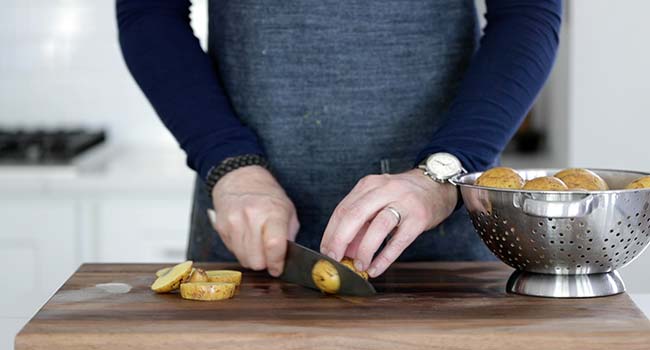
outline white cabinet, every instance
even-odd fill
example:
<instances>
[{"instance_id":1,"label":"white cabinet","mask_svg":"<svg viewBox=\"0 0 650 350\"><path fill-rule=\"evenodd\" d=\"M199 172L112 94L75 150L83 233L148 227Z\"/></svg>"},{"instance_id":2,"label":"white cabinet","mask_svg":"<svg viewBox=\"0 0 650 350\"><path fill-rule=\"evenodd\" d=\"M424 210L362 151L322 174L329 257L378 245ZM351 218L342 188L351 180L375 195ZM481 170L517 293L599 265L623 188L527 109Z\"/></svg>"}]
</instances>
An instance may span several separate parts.
<instances>
[{"instance_id":1,"label":"white cabinet","mask_svg":"<svg viewBox=\"0 0 650 350\"><path fill-rule=\"evenodd\" d=\"M106 199L97 203L96 227L97 231L95 246L97 250L97 261L102 262L177 262L185 259L189 224L190 198L189 194L185 197L158 199Z\"/></svg>"},{"instance_id":2,"label":"white cabinet","mask_svg":"<svg viewBox=\"0 0 650 350\"><path fill-rule=\"evenodd\" d=\"M2 198L0 204L0 266L11 271L4 279L0 293L0 317L24 318L30 317L73 272L79 266L75 210L76 205L74 200Z\"/></svg>"}]
</instances>

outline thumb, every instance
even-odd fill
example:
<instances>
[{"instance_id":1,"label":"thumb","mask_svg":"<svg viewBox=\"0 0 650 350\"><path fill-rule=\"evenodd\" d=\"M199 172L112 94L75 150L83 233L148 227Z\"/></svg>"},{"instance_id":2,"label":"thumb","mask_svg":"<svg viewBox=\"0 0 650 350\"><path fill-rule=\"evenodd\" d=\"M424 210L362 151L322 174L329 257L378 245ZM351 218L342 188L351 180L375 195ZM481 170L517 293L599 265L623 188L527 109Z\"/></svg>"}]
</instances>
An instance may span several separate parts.
<instances>
[{"instance_id":1,"label":"thumb","mask_svg":"<svg viewBox=\"0 0 650 350\"><path fill-rule=\"evenodd\" d=\"M270 274L275 277L279 276L282 272L284 267L284 262L287 246L287 241L289 230L289 219L285 217L272 216L267 219L262 228L262 235L266 260L266 265Z\"/></svg>"}]
</instances>

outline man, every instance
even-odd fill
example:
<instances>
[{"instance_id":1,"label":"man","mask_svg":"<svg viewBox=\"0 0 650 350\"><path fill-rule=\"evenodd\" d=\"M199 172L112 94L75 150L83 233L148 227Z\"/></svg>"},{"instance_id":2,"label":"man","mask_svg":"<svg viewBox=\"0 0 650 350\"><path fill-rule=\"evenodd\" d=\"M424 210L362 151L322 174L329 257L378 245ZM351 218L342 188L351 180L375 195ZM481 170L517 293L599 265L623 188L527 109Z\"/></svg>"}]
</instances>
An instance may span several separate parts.
<instances>
[{"instance_id":1,"label":"man","mask_svg":"<svg viewBox=\"0 0 650 350\"><path fill-rule=\"evenodd\" d=\"M339 259L349 255L360 270L367 270L372 277L379 275L397 258L408 260L469 260L492 259L472 230L466 213L458 209L459 195L447 179L463 170L480 171L493 164L521 122L548 75L555 56L561 19L560 0L487 0L487 25L479 44L479 30L473 0L356 0L344 1L322 0L216 0L209 3L209 53L203 53L189 25L189 0L117 0L117 11L121 47L130 70L169 130L188 154L188 165L198 172L188 257L197 260L238 260L244 266L277 276L282 272L287 238ZM212 230L205 211L213 206L217 214Z\"/></svg>"}]
</instances>

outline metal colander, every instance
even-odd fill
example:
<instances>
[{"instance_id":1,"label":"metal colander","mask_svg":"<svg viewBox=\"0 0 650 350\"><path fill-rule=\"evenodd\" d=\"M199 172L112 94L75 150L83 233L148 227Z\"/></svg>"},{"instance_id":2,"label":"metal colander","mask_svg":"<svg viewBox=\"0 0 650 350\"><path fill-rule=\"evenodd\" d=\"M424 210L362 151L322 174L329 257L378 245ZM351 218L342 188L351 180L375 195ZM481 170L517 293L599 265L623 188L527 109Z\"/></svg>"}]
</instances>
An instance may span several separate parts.
<instances>
[{"instance_id":1,"label":"metal colander","mask_svg":"<svg viewBox=\"0 0 650 350\"><path fill-rule=\"evenodd\" d=\"M481 173L474 173L456 177L453 182L460 187L462 196L475 228L490 250L505 263L516 269L508 283L508 291L523 294L554 297L589 297L616 294L624 291L624 285L616 270L628 264L646 248L650 239L650 189L566 192L532 191L490 188L473 185ZM622 188L635 179L648 173L594 169L593 171L602 177L613 189ZM526 180L555 174L561 169L528 169L517 171Z\"/></svg>"}]
</instances>

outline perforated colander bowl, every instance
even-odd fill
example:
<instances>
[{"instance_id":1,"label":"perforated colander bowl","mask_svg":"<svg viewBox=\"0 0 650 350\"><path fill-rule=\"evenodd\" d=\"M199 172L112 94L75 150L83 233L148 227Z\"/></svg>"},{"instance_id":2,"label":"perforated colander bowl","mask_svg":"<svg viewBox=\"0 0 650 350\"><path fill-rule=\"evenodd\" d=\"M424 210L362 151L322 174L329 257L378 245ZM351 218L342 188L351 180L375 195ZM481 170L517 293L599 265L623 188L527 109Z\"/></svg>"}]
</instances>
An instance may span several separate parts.
<instances>
[{"instance_id":1,"label":"perforated colander bowl","mask_svg":"<svg viewBox=\"0 0 650 350\"><path fill-rule=\"evenodd\" d=\"M497 257L517 270L511 277L508 284L509 291L522 294L555 297L589 297L616 294L624 291L624 285L616 270L632 261L646 248L650 239L650 189L632 190L618 190L637 178L649 174L640 172L591 169L606 181L613 190L607 191L556 192L498 189L473 185L481 173L475 173L459 176L452 181L460 187L462 196L475 228L483 241ZM561 169L526 169L517 171L526 180L555 174Z\"/></svg>"}]
</instances>

